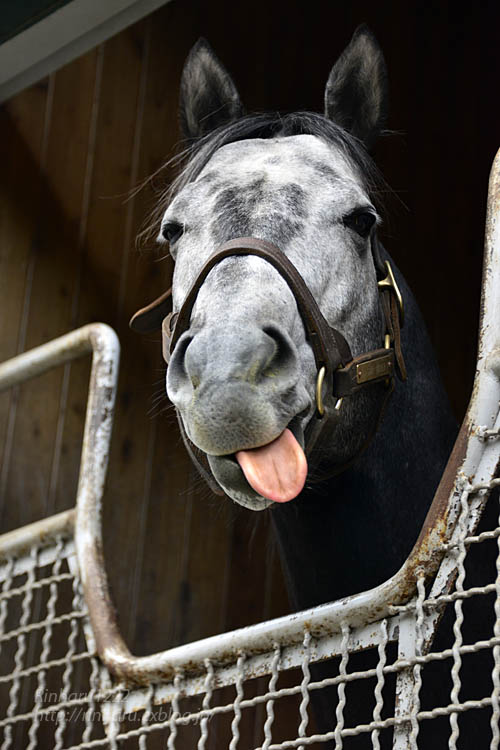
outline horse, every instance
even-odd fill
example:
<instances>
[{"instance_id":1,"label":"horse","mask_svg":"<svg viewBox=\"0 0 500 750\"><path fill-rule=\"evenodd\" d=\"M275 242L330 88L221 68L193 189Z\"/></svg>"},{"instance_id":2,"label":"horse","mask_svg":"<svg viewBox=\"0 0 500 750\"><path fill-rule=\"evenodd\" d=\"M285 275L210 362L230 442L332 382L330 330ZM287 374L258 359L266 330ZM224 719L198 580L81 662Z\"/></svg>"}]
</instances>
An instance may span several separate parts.
<instances>
[{"instance_id":1,"label":"horse","mask_svg":"<svg viewBox=\"0 0 500 750\"><path fill-rule=\"evenodd\" d=\"M387 114L387 72L381 48L371 30L361 25L332 68L326 83L324 113L246 114L233 79L204 39L190 51L181 78L180 123L189 146L187 159L161 211L159 240L167 244L175 262L172 290L135 315L131 327L144 331L163 325L163 345L167 366L166 391L175 407L188 451L212 489L255 512L270 509L291 601L297 611L374 587L393 575L403 563L416 540L458 432L422 316L410 288L378 237L383 210L380 198L384 184L369 153L385 125ZM335 711L325 706L327 729Z\"/></svg>"}]
</instances>

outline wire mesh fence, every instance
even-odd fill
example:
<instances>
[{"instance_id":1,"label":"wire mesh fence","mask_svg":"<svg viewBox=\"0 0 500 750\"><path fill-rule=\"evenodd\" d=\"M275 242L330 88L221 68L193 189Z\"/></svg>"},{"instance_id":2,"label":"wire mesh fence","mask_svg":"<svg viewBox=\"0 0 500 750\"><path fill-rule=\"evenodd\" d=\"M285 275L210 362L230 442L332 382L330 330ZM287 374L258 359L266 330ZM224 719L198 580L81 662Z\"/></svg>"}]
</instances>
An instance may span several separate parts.
<instances>
[{"instance_id":1,"label":"wire mesh fence","mask_svg":"<svg viewBox=\"0 0 500 750\"><path fill-rule=\"evenodd\" d=\"M304 625L301 644L276 643L272 650L256 654L240 652L235 661L221 665L207 658L201 673L184 675L179 668L173 680L152 682L138 689L113 677L98 658L79 577L71 511L53 518L51 530L38 523L17 532L16 545L8 534L0 542L0 643L2 649L0 687L2 750L9 748L171 748L253 748L263 750L309 747L382 748L470 747L471 738L483 737L484 747L498 748L500 737L500 528L497 491L492 494L479 529L473 527L482 495L500 484L499 477L477 487L467 482L463 485L458 522L434 582L426 585L423 573L417 579L417 596L405 605L391 607L389 616L356 628L343 623L339 632L323 636ZM435 638L436 620L442 621Z\"/></svg>"},{"instance_id":2,"label":"wire mesh fence","mask_svg":"<svg viewBox=\"0 0 500 750\"><path fill-rule=\"evenodd\" d=\"M1 567L0 620L1 665L0 684L1 727L3 734L2 748L41 747L62 748L69 727L74 731L71 712L83 702L76 688L77 684L90 683L92 659L83 631L86 612L78 580L71 569L75 570L75 553L72 529L63 513L61 517L61 528L43 542L35 532L24 536L25 550L8 552ZM89 716L84 728L85 740L89 738L92 727Z\"/></svg>"}]
</instances>

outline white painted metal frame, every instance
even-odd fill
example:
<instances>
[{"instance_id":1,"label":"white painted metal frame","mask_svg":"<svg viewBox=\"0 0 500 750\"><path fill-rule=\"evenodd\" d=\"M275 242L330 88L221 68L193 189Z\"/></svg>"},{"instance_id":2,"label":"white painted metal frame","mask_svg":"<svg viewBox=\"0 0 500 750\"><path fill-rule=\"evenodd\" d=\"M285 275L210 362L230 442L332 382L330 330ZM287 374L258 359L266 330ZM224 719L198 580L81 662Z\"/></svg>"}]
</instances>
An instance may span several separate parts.
<instances>
[{"instance_id":1,"label":"white painted metal frame","mask_svg":"<svg viewBox=\"0 0 500 750\"><path fill-rule=\"evenodd\" d=\"M83 742L95 735L95 717L89 713L93 709L100 667L96 657L95 644L81 590L74 540L75 508L0 536L0 652L1 656L0 691L2 701L6 700L5 688L10 685L4 716L0 715L0 728L3 732L2 750L18 746L19 730L29 722L28 749L38 748L38 734L45 720L55 713L56 721L52 747L57 750L63 747L64 732L75 710L82 712ZM92 324L79 329L6 362L0 364L0 390L4 390L83 355L93 354L78 491L81 496L91 493L102 495L108 460L119 360L119 342L113 330L104 324ZM82 698L71 698L71 686L75 670L85 664L89 670L88 693ZM58 671L63 673L54 705L44 705L48 675ZM37 677L32 708L23 714L21 707L29 681ZM65 626L67 639L64 656L53 658L52 651ZM61 611L60 594L69 585L69 609ZM41 648L37 664L35 656L37 646L32 639L37 639ZM43 602L43 592L49 592L48 598ZM8 651L13 643L15 651Z\"/></svg>"},{"instance_id":2,"label":"white painted metal frame","mask_svg":"<svg viewBox=\"0 0 500 750\"><path fill-rule=\"evenodd\" d=\"M88 496L92 495L100 506L106 474L113 417L119 361L119 343L115 332L106 324L98 323L85 326L5 362L0 364L0 391L37 376L50 369L87 354L92 353L92 365L85 423L78 490L78 495L83 506L88 502ZM100 523L100 511L99 513L94 523Z\"/></svg>"}]
</instances>

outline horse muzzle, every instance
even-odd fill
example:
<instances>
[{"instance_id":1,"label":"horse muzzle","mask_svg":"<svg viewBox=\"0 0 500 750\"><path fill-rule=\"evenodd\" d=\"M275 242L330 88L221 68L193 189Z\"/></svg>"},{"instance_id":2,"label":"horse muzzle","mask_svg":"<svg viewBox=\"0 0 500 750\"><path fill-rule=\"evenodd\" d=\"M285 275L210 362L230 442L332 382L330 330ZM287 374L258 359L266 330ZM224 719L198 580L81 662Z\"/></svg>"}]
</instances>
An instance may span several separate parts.
<instances>
[{"instance_id":1,"label":"horse muzzle","mask_svg":"<svg viewBox=\"0 0 500 750\"><path fill-rule=\"evenodd\" d=\"M195 446L209 455L225 455L267 444L276 438L296 415L309 409L311 402L302 383L297 351L288 334L277 325L268 325L264 328L234 323L214 328L207 327L194 334L189 330L181 337L171 357L167 377L168 396L181 414L186 433Z\"/></svg>"}]
</instances>

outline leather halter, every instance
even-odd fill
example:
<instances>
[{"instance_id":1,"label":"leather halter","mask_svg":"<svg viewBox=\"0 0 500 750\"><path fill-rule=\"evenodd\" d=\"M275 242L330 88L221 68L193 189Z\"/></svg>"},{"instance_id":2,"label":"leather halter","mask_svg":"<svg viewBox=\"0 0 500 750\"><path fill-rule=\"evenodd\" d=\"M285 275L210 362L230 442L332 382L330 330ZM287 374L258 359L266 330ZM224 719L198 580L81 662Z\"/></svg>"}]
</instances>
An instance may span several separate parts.
<instances>
[{"instance_id":1,"label":"leather halter","mask_svg":"<svg viewBox=\"0 0 500 750\"><path fill-rule=\"evenodd\" d=\"M254 255L270 263L279 273L292 291L305 328L306 337L313 351L317 370L316 411L306 428L305 449L309 455L321 432L339 418L339 410L343 399L374 383L385 383L380 404L378 419L362 450L366 447L375 433L394 385L395 370L401 380L406 380L406 370L401 349L400 330L404 313L401 295L388 261L382 262L376 238L372 237L372 254L377 275L380 298L385 324L384 347L353 357L348 343L339 331L328 324L312 294L294 265L278 247L267 241L251 237L236 238L225 243L207 261L192 285L182 306L178 313L172 312L171 289L149 305L135 313L130 322L131 329L144 333L162 328L163 355L167 364L180 336L189 329L191 313L201 286L212 269L227 257ZM203 456L188 439L179 418L184 440L193 460L213 489L215 483L207 467L200 463ZM343 471L352 461L341 466L335 473Z\"/></svg>"}]
</instances>

